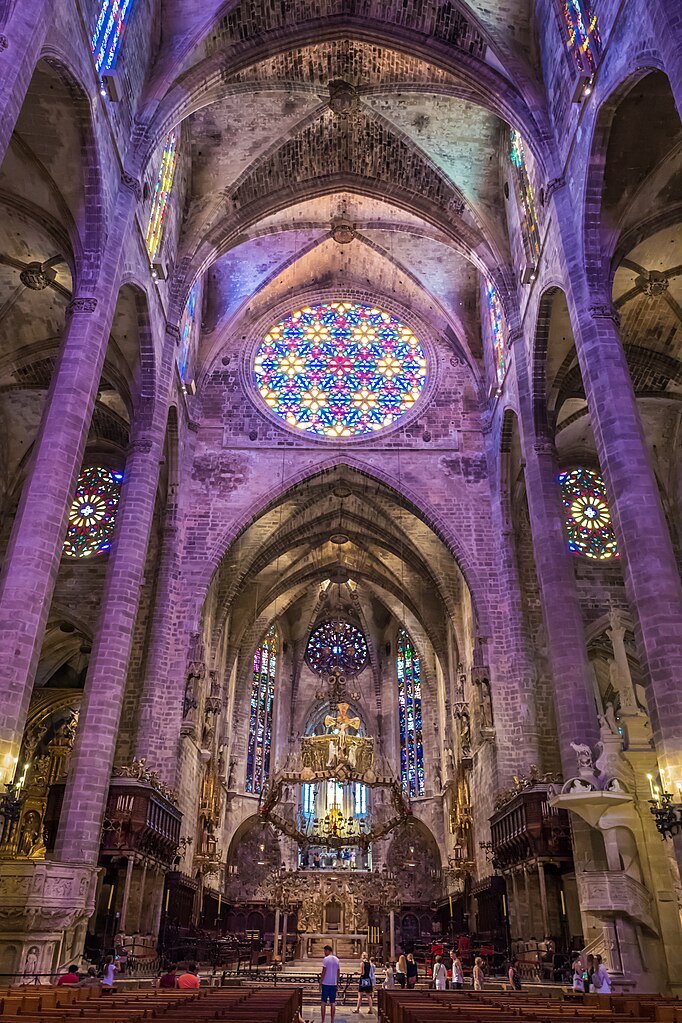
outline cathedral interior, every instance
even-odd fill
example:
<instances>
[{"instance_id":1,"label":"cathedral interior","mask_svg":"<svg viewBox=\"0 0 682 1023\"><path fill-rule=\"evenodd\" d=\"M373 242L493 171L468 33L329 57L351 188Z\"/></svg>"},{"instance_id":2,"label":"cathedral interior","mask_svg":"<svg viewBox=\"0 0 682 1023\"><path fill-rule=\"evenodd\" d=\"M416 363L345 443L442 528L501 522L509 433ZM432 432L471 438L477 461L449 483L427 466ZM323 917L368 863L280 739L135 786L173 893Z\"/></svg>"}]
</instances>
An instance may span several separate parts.
<instances>
[{"instance_id":1,"label":"cathedral interior","mask_svg":"<svg viewBox=\"0 0 682 1023\"><path fill-rule=\"evenodd\" d=\"M124 945L138 962L247 948L256 962L319 960L328 942L346 964L367 951L381 961L462 939L494 965L513 955L528 975L553 983L576 955L602 954L616 988L682 994L682 216L682 23L679 0L32 0L0 0L0 819L0 975L46 977Z\"/></svg>"}]
</instances>

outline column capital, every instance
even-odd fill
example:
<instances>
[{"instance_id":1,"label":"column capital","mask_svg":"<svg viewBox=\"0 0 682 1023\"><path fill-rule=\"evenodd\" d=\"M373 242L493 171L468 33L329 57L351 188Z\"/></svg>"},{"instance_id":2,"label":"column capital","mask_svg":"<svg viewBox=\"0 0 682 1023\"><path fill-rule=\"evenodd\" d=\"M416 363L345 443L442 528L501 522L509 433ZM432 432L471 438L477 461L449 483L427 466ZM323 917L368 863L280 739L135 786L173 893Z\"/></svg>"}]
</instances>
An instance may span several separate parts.
<instances>
[{"instance_id":1,"label":"column capital","mask_svg":"<svg viewBox=\"0 0 682 1023\"><path fill-rule=\"evenodd\" d=\"M7 36L3 34L0 34L0 51L7 49L9 45L9 41Z\"/></svg>"},{"instance_id":2,"label":"column capital","mask_svg":"<svg viewBox=\"0 0 682 1023\"><path fill-rule=\"evenodd\" d=\"M620 314L612 302L605 300L604 301L596 302L590 305L588 309L589 313L592 318L597 320L602 319L611 319L617 328L620 324Z\"/></svg>"},{"instance_id":3,"label":"column capital","mask_svg":"<svg viewBox=\"0 0 682 1023\"><path fill-rule=\"evenodd\" d=\"M179 344L181 337L181 333L180 329L178 325L166 322L166 334L173 338L176 344Z\"/></svg>"},{"instance_id":4,"label":"column capital","mask_svg":"<svg viewBox=\"0 0 682 1023\"><path fill-rule=\"evenodd\" d=\"M553 178L548 181L545 187L545 196L546 202L550 200L555 193L557 191L565 186L565 177L563 175Z\"/></svg>"},{"instance_id":5,"label":"column capital","mask_svg":"<svg viewBox=\"0 0 682 1023\"><path fill-rule=\"evenodd\" d=\"M81 298L75 298L66 306L66 315L67 319L72 317L78 313L92 314L96 310L98 302L96 298L92 297L85 297Z\"/></svg>"}]
</instances>

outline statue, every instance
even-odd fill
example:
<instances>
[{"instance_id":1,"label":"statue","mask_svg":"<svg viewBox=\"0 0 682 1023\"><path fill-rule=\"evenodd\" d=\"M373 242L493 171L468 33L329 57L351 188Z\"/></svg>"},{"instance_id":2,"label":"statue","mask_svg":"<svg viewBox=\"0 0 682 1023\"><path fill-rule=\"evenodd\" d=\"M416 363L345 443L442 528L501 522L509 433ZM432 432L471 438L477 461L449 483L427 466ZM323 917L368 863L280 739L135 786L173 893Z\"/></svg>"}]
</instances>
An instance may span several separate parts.
<instances>
[{"instance_id":1,"label":"statue","mask_svg":"<svg viewBox=\"0 0 682 1023\"><path fill-rule=\"evenodd\" d=\"M616 720L614 707L612 703L608 703L605 708L604 714L598 717L600 728L600 738L603 740L614 735L620 735L619 727Z\"/></svg>"},{"instance_id":2,"label":"statue","mask_svg":"<svg viewBox=\"0 0 682 1023\"><path fill-rule=\"evenodd\" d=\"M329 743L329 754L326 767L331 767L335 766L337 759L337 746L336 742L332 739Z\"/></svg>"},{"instance_id":3,"label":"statue","mask_svg":"<svg viewBox=\"0 0 682 1023\"><path fill-rule=\"evenodd\" d=\"M571 741L570 746L575 750L579 772L587 771L593 773L593 756L591 748L585 744L577 744Z\"/></svg>"}]
</instances>

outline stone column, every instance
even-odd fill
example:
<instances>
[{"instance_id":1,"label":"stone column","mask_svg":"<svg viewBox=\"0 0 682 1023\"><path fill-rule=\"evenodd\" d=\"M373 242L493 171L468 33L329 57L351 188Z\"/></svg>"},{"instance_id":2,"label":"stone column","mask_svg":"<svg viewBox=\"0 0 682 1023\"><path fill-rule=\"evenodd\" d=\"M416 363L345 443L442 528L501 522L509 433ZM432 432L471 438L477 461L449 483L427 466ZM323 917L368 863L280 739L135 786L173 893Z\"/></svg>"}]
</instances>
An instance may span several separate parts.
<instances>
[{"instance_id":1,"label":"stone column","mask_svg":"<svg viewBox=\"0 0 682 1023\"><path fill-rule=\"evenodd\" d=\"M542 597L542 608L552 675L554 700L562 768L566 778L576 774L576 757L570 742L579 742L594 746L598 738L597 719L582 617L571 554L568 548L563 525L564 515L554 446L548 438L537 436L534 429L529 384L524 352L517 352L514 359L521 412L520 421L525 468L525 479L537 575Z\"/></svg>"},{"instance_id":2,"label":"stone column","mask_svg":"<svg viewBox=\"0 0 682 1023\"><path fill-rule=\"evenodd\" d=\"M280 912L279 907L275 909L273 942L273 958L277 955L278 951L279 943Z\"/></svg>"},{"instance_id":3,"label":"stone column","mask_svg":"<svg viewBox=\"0 0 682 1023\"><path fill-rule=\"evenodd\" d=\"M126 179L120 190L108 237L106 264L88 295L81 291L69 306L64 340L19 503L0 580L0 648L6 653L0 661L0 690L4 694L0 711L0 782L12 777L20 745L35 672L59 567L68 514L87 439L93 409L106 353L120 282L123 246L140 192L138 183Z\"/></svg>"},{"instance_id":4,"label":"stone column","mask_svg":"<svg viewBox=\"0 0 682 1023\"><path fill-rule=\"evenodd\" d=\"M53 17L53 5L44 0L21 0L14 4L12 12L6 24L0 24L0 161L3 160L24 101L37 62Z\"/></svg>"},{"instance_id":5,"label":"stone column","mask_svg":"<svg viewBox=\"0 0 682 1023\"><path fill-rule=\"evenodd\" d=\"M653 31L660 49L678 111L682 119L682 62L679 57L682 50L682 8L678 0L651 0L645 7L650 19Z\"/></svg>"},{"instance_id":6,"label":"stone column","mask_svg":"<svg viewBox=\"0 0 682 1023\"><path fill-rule=\"evenodd\" d=\"M126 933L127 918L133 872L135 861L133 856L128 856L126 866L126 872L123 896L120 914L119 927L120 931L124 934Z\"/></svg>"},{"instance_id":7,"label":"stone column","mask_svg":"<svg viewBox=\"0 0 682 1023\"><path fill-rule=\"evenodd\" d=\"M679 698L679 681L682 677L682 586L625 356L618 330L618 316L610 302L592 303L588 308L575 293L571 315L576 326L576 346L598 454L604 475L624 570L627 597L639 624L638 634L650 679L648 695L653 735L668 785L682 783L682 704Z\"/></svg>"},{"instance_id":8,"label":"stone column","mask_svg":"<svg viewBox=\"0 0 682 1023\"><path fill-rule=\"evenodd\" d=\"M396 949L395 942L395 911L393 907L389 911L389 923L390 945L390 956L391 960L395 960Z\"/></svg>"},{"instance_id":9,"label":"stone column","mask_svg":"<svg viewBox=\"0 0 682 1023\"><path fill-rule=\"evenodd\" d=\"M141 588L146 566L148 545L154 510L165 429L170 357L174 358L174 352L165 354L153 417L140 427L127 457L116 530L112 544L100 619L87 675L77 738L72 757L54 858L76 862L96 862L99 850L101 825L108 792Z\"/></svg>"},{"instance_id":10,"label":"stone column","mask_svg":"<svg viewBox=\"0 0 682 1023\"><path fill-rule=\"evenodd\" d=\"M282 937L282 963L285 964L286 962L287 940L288 934L288 913L284 912L283 916Z\"/></svg>"}]
</instances>

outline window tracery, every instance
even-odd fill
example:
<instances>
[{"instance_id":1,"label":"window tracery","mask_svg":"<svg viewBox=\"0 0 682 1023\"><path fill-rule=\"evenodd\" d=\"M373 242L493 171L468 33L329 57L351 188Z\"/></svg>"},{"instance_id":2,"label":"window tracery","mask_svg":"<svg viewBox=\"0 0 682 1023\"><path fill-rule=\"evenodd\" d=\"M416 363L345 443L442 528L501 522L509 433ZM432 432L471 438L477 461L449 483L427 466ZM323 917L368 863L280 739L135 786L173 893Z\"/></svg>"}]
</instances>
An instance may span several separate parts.
<instances>
[{"instance_id":1,"label":"window tracery","mask_svg":"<svg viewBox=\"0 0 682 1023\"><path fill-rule=\"evenodd\" d=\"M254 655L250 709L250 722L247 754L246 785L246 792L260 793L269 773L276 671L278 650L276 630L273 624Z\"/></svg>"},{"instance_id":2,"label":"window tracery","mask_svg":"<svg viewBox=\"0 0 682 1023\"><path fill-rule=\"evenodd\" d=\"M422 346L410 329L390 314L374 307L348 302L328 302L297 310L270 329L259 348L254 365L255 381L262 399L270 410L291 427L323 437L348 437L372 433L393 423L411 409L420 396L426 379L426 358Z\"/></svg>"},{"instance_id":3,"label":"window tracery","mask_svg":"<svg viewBox=\"0 0 682 1023\"><path fill-rule=\"evenodd\" d=\"M104 74L111 71L115 66L125 26L126 20L130 13L133 5L133 0L102 0L97 21L91 39L91 46L94 57L97 74Z\"/></svg>"},{"instance_id":4,"label":"window tracery","mask_svg":"<svg viewBox=\"0 0 682 1023\"><path fill-rule=\"evenodd\" d=\"M399 719L401 752L401 778L403 786L409 796L418 796L424 794L424 766L422 732L421 686L420 660L407 630L401 629L398 635L396 664L398 684Z\"/></svg>"},{"instance_id":5,"label":"window tracery","mask_svg":"<svg viewBox=\"0 0 682 1023\"><path fill-rule=\"evenodd\" d=\"M172 190L177 160L177 133L174 129L168 136L163 151L160 169L153 197L146 236L146 244L151 264L157 259L160 251L167 219L170 198Z\"/></svg>"},{"instance_id":6,"label":"window tracery","mask_svg":"<svg viewBox=\"0 0 682 1023\"><path fill-rule=\"evenodd\" d=\"M505 370L505 348L501 305L495 287L489 283L487 287L487 294L495 368L498 385L503 382Z\"/></svg>"},{"instance_id":7,"label":"window tracery","mask_svg":"<svg viewBox=\"0 0 682 1023\"><path fill-rule=\"evenodd\" d=\"M601 48L601 40L596 16L592 12L589 0L563 0L562 8L568 39L568 47L572 54L579 72L585 74L593 74L596 68Z\"/></svg>"},{"instance_id":8,"label":"window tracery","mask_svg":"<svg viewBox=\"0 0 682 1023\"><path fill-rule=\"evenodd\" d=\"M314 629L310 636L306 653L306 657L311 668L320 675L331 674L337 668L342 675L356 675L366 666L368 655L367 643L361 631L354 625L348 622L328 621L322 623Z\"/></svg>"},{"instance_id":9,"label":"window tracery","mask_svg":"<svg viewBox=\"0 0 682 1023\"><path fill-rule=\"evenodd\" d=\"M81 470L69 512L67 532L62 551L66 556L74 558L85 558L108 550L114 530L123 474L100 466L90 466Z\"/></svg>"},{"instance_id":10,"label":"window tracery","mask_svg":"<svg viewBox=\"0 0 682 1023\"><path fill-rule=\"evenodd\" d=\"M593 470L583 467L579 467L559 474L559 478L566 515L565 519L568 536L569 549L587 558L603 561L619 556L609 508L605 485L601 476Z\"/></svg>"},{"instance_id":11,"label":"window tracery","mask_svg":"<svg viewBox=\"0 0 682 1023\"><path fill-rule=\"evenodd\" d=\"M190 292L182 316L180 326L180 341L178 355L178 368L181 378L184 382L188 376L188 369L191 374L191 357L193 345L195 328L195 316L200 287L200 282L197 282Z\"/></svg>"},{"instance_id":12,"label":"window tracery","mask_svg":"<svg viewBox=\"0 0 682 1023\"><path fill-rule=\"evenodd\" d=\"M515 190L521 216L521 224L527 255L535 264L540 254L540 236L533 189L528 170L523 140L520 134L516 129L512 129L510 135L510 158L514 171L514 178Z\"/></svg>"}]
</instances>

